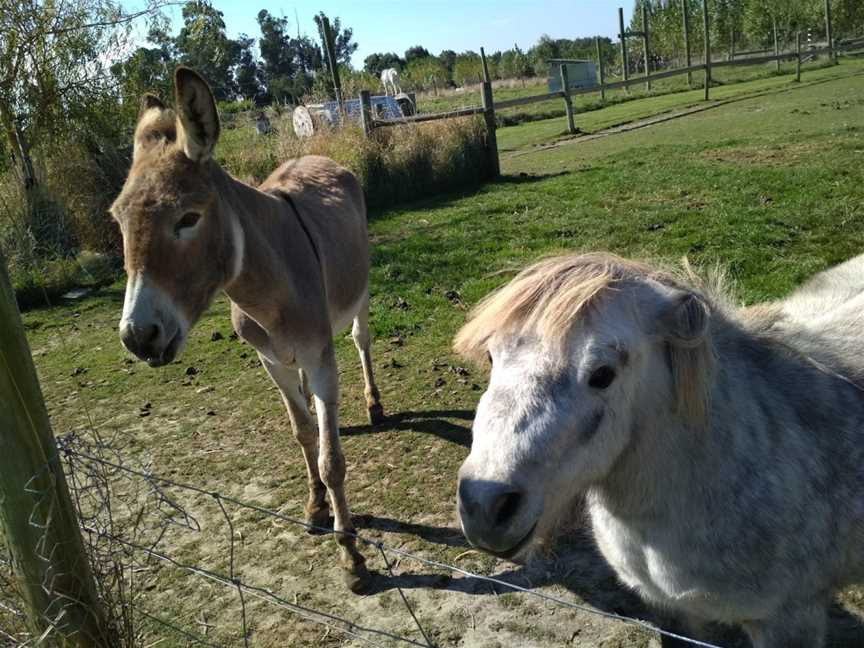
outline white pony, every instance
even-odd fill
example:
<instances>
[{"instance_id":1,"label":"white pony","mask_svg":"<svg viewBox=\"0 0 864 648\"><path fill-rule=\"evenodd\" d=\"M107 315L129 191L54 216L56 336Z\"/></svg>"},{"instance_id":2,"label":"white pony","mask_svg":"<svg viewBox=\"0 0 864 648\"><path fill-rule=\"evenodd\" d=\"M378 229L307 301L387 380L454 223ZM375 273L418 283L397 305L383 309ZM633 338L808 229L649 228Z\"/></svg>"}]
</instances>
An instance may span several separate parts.
<instances>
[{"instance_id":1,"label":"white pony","mask_svg":"<svg viewBox=\"0 0 864 648\"><path fill-rule=\"evenodd\" d=\"M606 254L570 255L539 262L482 302L456 339L455 349L464 355L492 360L491 380L477 407L471 452L459 471L458 504L462 528L470 543L508 559L521 554L535 539L547 535L584 495L598 548L621 579L651 605L675 613L697 638L702 624L713 621L741 625L757 648L823 647L828 607L834 589L864 580L864 255L820 274L783 301L738 310L718 288L707 287L689 274L676 274Z\"/></svg>"},{"instance_id":2,"label":"white pony","mask_svg":"<svg viewBox=\"0 0 864 648\"><path fill-rule=\"evenodd\" d=\"M385 94L390 94L394 96L402 92L399 82L399 76L398 71L394 68L387 68L382 71L380 78L385 90Z\"/></svg>"}]
</instances>

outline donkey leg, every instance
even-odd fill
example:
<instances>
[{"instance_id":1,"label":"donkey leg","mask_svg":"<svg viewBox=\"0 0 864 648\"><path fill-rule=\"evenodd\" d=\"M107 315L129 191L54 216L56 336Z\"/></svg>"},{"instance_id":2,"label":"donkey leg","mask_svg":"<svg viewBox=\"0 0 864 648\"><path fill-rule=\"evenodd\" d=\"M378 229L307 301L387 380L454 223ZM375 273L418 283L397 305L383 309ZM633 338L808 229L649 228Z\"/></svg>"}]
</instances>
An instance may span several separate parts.
<instances>
[{"instance_id":1,"label":"donkey leg","mask_svg":"<svg viewBox=\"0 0 864 648\"><path fill-rule=\"evenodd\" d=\"M293 432L302 449L306 464L309 489L309 498L305 508L307 522L320 530L329 524L329 509L326 497L326 488L320 476L319 459L318 434L307 407L306 398L303 392L300 376L297 369L273 362L259 354L262 364L280 391L287 410ZM309 529L313 534L317 529Z\"/></svg>"},{"instance_id":2,"label":"donkey leg","mask_svg":"<svg viewBox=\"0 0 864 648\"><path fill-rule=\"evenodd\" d=\"M364 376L365 388L364 392L369 420L372 425L378 424L384 420L384 411L380 401L380 395L374 380L370 350L370 337L368 325L368 311L369 307L368 294L353 322L352 337L359 354Z\"/></svg>"},{"instance_id":3,"label":"donkey leg","mask_svg":"<svg viewBox=\"0 0 864 648\"><path fill-rule=\"evenodd\" d=\"M355 532L345 494L344 487L346 464L340 443L338 424L338 374L332 342L322 353L320 365L308 368L311 390L315 397L316 413L319 425L320 445L319 466L321 477L328 490L334 514L334 528L343 566L346 570L346 581L350 589L356 593L362 592L369 584L371 577L365 565L365 559L356 547Z\"/></svg>"}]
</instances>

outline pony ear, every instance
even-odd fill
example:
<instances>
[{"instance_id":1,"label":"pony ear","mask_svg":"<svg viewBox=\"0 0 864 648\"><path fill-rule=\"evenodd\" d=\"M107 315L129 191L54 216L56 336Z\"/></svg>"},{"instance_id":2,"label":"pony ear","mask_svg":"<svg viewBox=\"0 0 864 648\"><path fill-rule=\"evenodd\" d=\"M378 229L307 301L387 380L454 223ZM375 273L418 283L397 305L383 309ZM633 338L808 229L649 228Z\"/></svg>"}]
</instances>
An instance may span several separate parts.
<instances>
[{"instance_id":1,"label":"pony ear","mask_svg":"<svg viewBox=\"0 0 864 648\"><path fill-rule=\"evenodd\" d=\"M707 305L702 298L693 293L687 291L674 289L670 298L665 304L659 316L660 331L672 344L687 347L699 346L707 334L710 320L710 313Z\"/></svg>"},{"instance_id":2,"label":"pony ear","mask_svg":"<svg viewBox=\"0 0 864 648\"><path fill-rule=\"evenodd\" d=\"M210 158L220 133L220 127L214 99L211 90L203 78L191 69L181 66L175 71L175 83L176 105L178 116L178 142L190 160L202 162Z\"/></svg>"}]
</instances>

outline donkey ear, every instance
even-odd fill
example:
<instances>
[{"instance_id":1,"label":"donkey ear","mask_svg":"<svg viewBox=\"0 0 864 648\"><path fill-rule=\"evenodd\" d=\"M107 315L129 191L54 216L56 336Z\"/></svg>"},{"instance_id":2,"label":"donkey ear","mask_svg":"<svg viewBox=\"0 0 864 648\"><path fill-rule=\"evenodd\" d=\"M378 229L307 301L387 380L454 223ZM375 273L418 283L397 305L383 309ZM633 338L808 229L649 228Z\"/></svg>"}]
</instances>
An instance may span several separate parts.
<instances>
[{"instance_id":1,"label":"donkey ear","mask_svg":"<svg viewBox=\"0 0 864 648\"><path fill-rule=\"evenodd\" d=\"M195 161L205 161L210 158L219 136L220 128L215 102L211 90L203 78L191 69L181 66L176 69L175 80L176 105L179 119L178 140L188 158Z\"/></svg>"},{"instance_id":2,"label":"donkey ear","mask_svg":"<svg viewBox=\"0 0 864 648\"><path fill-rule=\"evenodd\" d=\"M673 344L684 346L696 346L703 340L707 333L710 320L710 313L707 305L702 298L693 293L682 290L672 290L670 296L659 316L660 332Z\"/></svg>"},{"instance_id":3,"label":"donkey ear","mask_svg":"<svg viewBox=\"0 0 864 648\"><path fill-rule=\"evenodd\" d=\"M139 119L147 110L155 109L164 110L166 107L162 101L155 95L148 93L142 96L140 103L139 114Z\"/></svg>"}]
</instances>

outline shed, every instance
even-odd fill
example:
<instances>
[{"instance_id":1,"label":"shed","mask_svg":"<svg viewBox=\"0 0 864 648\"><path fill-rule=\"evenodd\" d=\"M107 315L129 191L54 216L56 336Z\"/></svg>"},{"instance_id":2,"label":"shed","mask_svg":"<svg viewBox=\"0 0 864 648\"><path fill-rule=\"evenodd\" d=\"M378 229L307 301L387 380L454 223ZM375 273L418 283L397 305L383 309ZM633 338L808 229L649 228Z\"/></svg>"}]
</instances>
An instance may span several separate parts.
<instances>
[{"instance_id":1,"label":"shed","mask_svg":"<svg viewBox=\"0 0 864 648\"><path fill-rule=\"evenodd\" d=\"M550 92L561 91L560 67L562 64L567 66L568 84L570 89L575 89L597 86L597 76L595 63L589 60L569 59L548 59L548 88Z\"/></svg>"}]
</instances>

